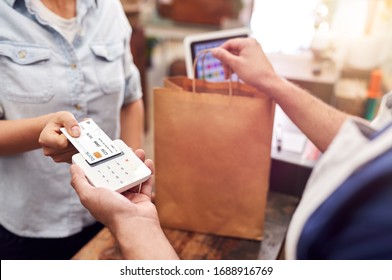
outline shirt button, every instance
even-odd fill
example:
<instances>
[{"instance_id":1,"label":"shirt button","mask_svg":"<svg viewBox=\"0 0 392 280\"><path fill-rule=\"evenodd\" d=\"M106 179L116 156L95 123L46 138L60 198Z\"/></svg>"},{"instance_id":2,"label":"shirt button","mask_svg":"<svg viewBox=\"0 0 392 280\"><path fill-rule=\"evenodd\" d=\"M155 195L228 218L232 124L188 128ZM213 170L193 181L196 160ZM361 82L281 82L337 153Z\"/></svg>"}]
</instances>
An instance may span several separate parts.
<instances>
[{"instance_id":1,"label":"shirt button","mask_svg":"<svg viewBox=\"0 0 392 280\"><path fill-rule=\"evenodd\" d=\"M78 104L75 104L74 107L76 110L81 110L82 108L82 106Z\"/></svg>"},{"instance_id":2,"label":"shirt button","mask_svg":"<svg viewBox=\"0 0 392 280\"><path fill-rule=\"evenodd\" d=\"M77 64L73 63L71 64L70 65L71 69L75 70L77 68Z\"/></svg>"},{"instance_id":3,"label":"shirt button","mask_svg":"<svg viewBox=\"0 0 392 280\"><path fill-rule=\"evenodd\" d=\"M18 56L21 60L22 59L26 58L26 51L22 50L18 52Z\"/></svg>"}]
</instances>

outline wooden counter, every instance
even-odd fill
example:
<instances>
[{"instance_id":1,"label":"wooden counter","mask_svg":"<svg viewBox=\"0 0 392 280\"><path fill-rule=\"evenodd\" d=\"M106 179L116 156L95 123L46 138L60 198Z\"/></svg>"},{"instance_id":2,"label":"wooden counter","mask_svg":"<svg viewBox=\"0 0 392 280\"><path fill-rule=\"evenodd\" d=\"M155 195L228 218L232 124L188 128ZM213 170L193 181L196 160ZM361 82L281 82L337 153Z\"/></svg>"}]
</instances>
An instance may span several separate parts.
<instances>
[{"instance_id":1,"label":"wooden counter","mask_svg":"<svg viewBox=\"0 0 392 280\"><path fill-rule=\"evenodd\" d=\"M242 260L255 259L277 259L281 257L281 250L284 243L286 232L290 221L299 200L297 197L287 195L275 192L270 192L268 196L265 223L264 241L254 241L235 238L224 237L187 231L168 229L164 229L165 234L181 259L190 260L202 260L206 259L210 260L229 259L233 260L238 259ZM100 232L72 258L76 260L122 259L121 254L115 244L115 241L108 229L106 227Z\"/></svg>"}]
</instances>

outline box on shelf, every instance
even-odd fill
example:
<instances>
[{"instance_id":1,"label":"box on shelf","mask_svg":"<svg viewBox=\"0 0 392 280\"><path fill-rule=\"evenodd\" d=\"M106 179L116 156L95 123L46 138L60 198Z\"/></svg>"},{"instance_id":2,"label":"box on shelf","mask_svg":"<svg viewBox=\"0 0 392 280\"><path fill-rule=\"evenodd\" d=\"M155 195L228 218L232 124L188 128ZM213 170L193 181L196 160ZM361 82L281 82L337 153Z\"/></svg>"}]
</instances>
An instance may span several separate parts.
<instances>
[{"instance_id":1,"label":"box on shelf","mask_svg":"<svg viewBox=\"0 0 392 280\"><path fill-rule=\"evenodd\" d=\"M215 25L220 25L225 18L233 19L237 19L242 6L242 0L218 0L214 1L206 0L173 0L171 1L158 1L157 9L160 16L163 17L169 18L175 21L185 23Z\"/></svg>"},{"instance_id":2,"label":"box on shelf","mask_svg":"<svg viewBox=\"0 0 392 280\"><path fill-rule=\"evenodd\" d=\"M340 110L350 114L358 116L363 117L367 98L367 84L366 80L358 79L350 79L346 78L340 80L336 83L334 92L335 102L335 107Z\"/></svg>"}]
</instances>

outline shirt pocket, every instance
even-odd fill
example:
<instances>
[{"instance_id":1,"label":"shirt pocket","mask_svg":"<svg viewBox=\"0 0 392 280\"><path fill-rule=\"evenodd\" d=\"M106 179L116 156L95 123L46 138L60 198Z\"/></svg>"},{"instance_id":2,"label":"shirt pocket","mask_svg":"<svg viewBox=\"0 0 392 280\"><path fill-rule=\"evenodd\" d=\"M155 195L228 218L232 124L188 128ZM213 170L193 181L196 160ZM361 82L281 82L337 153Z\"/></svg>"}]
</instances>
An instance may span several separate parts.
<instances>
[{"instance_id":1,"label":"shirt pocket","mask_svg":"<svg viewBox=\"0 0 392 280\"><path fill-rule=\"evenodd\" d=\"M25 103L46 103L54 97L53 82L50 59L51 55L50 49L46 47L32 44L26 44L7 42L0 42L0 91L9 101Z\"/></svg>"},{"instance_id":2,"label":"shirt pocket","mask_svg":"<svg viewBox=\"0 0 392 280\"><path fill-rule=\"evenodd\" d=\"M106 94L112 94L122 92L125 84L125 79L123 61L122 57L123 57L125 51L125 47L123 42L112 44L92 44L91 49L95 57L95 70L97 78L102 90Z\"/></svg>"}]
</instances>

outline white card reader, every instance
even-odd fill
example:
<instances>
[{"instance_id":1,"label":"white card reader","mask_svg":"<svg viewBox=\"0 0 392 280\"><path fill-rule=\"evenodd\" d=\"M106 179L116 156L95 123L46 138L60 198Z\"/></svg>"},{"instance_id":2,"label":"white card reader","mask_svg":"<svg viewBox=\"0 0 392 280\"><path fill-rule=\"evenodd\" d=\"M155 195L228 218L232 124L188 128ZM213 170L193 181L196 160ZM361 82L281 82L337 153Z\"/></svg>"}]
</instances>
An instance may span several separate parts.
<instances>
[{"instance_id":1,"label":"white card reader","mask_svg":"<svg viewBox=\"0 0 392 280\"><path fill-rule=\"evenodd\" d=\"M72 159L73 163L77 164L84 172L90 183L96 187L102 187L114 190L120 193L138 185L149 179L151 175L151 171L122 140L117 139L113 141L121 151L121 153L93 164L88 163L81 153L73 155Z\"/></svg>"}]
</instances>

